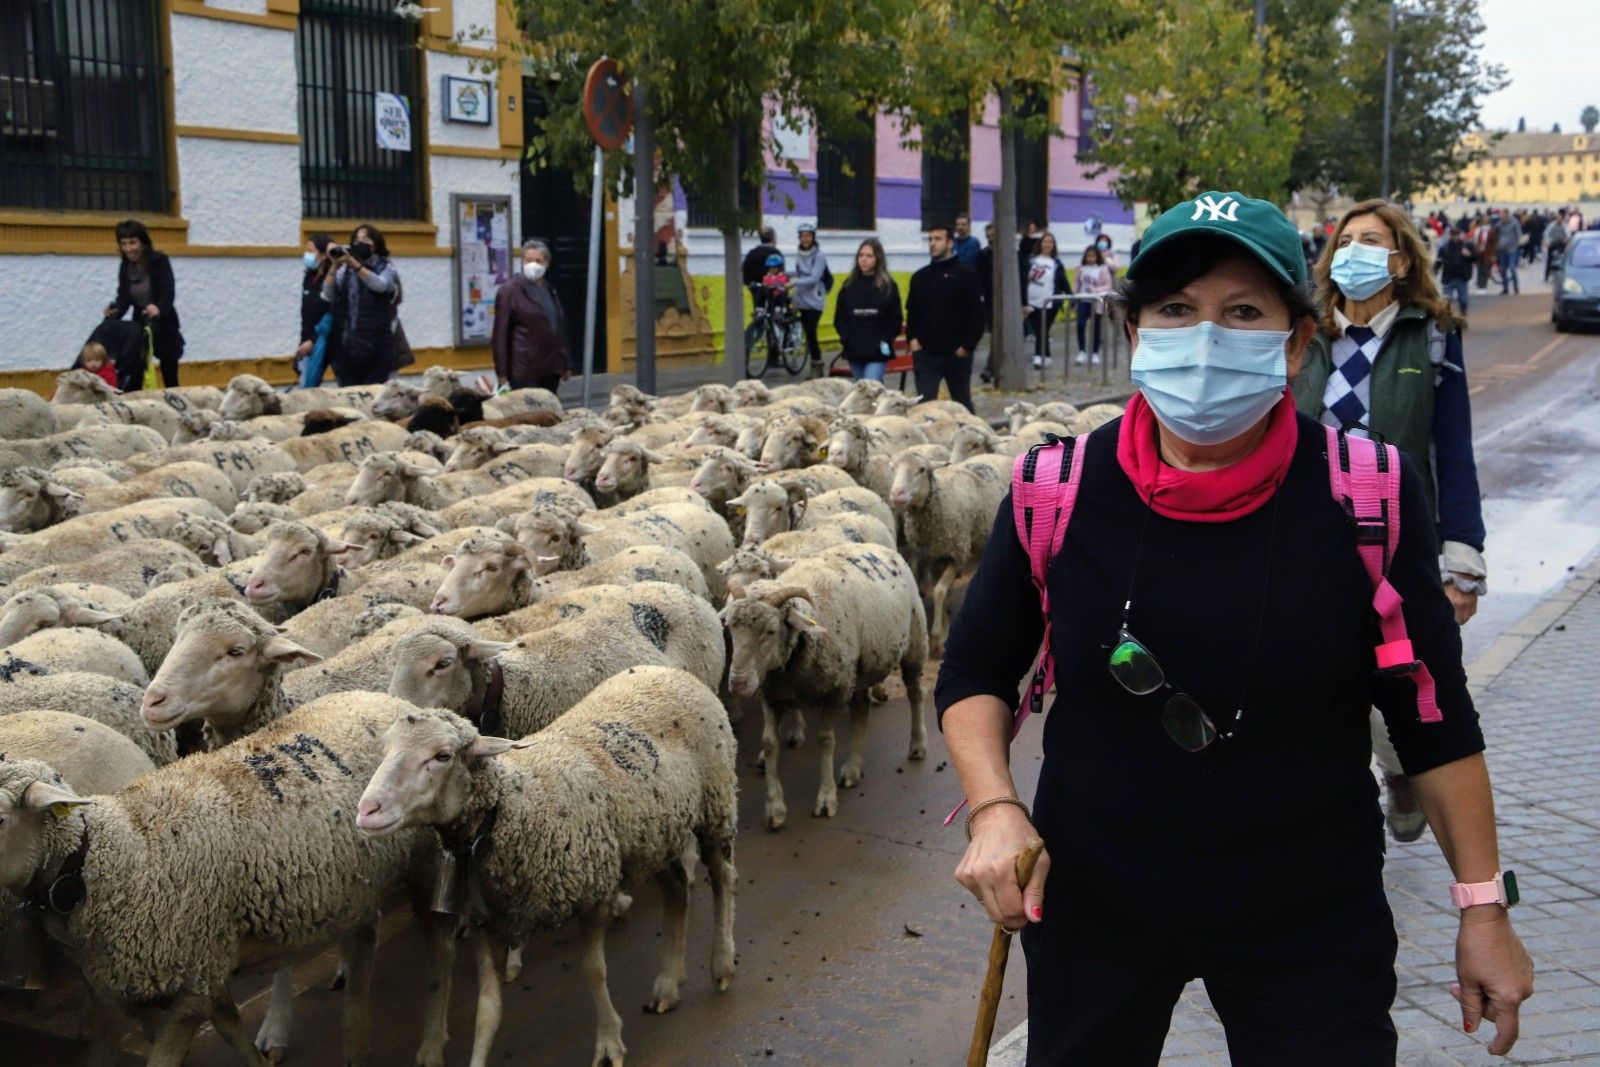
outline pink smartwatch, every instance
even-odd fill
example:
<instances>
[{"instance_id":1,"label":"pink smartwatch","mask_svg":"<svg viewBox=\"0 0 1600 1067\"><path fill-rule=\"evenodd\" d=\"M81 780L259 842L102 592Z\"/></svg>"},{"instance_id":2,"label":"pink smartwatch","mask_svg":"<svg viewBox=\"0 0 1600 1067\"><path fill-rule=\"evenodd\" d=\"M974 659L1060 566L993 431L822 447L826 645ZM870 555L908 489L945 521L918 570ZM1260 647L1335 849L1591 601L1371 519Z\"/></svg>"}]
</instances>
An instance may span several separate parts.
<instances>
[{"instance_id":1,"label":"pink smartwatch","mask_svg":"<svg viewBox=\"0 0 1600 1067\"><path fill-rule=\"evenodd\" d=\"M1506 908L1516 905L1520 899L1515 873L1509 869L1496 874L1494 880L1480 883L1455 883L1450 886L1450 895L1453 905L1463 909L1472 906L1497 903Z\"/></svg>"}]
</instances>

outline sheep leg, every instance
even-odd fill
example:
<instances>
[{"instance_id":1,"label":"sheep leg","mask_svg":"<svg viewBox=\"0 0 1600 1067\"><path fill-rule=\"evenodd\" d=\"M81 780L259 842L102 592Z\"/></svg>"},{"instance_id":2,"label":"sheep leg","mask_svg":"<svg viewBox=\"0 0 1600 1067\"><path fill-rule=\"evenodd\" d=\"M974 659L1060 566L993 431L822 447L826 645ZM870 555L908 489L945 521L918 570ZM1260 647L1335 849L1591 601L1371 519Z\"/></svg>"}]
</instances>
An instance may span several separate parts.
<instances>
[{"instance_id":1,"label":"sheep leg","mask_svg":"<svg viewBox=\"0 0 1600 1067\"><path fill-rule=\"evenodd\" d=\"M626 1050L621 1038L621 1017L616 1011L608 991L605 951L605 938L611 915L601 907L581 918L581 927L585 942L582 973L594 1003L597 1019L597 1032L592 1067L623 1067Z\"/></svg>"},{"instance_id":2,"label":"sheep leg","mask_svg":"<svg viewBox=\"0 0 1600 1067\"><path fill-rule=\"evenodd\" d=\"M222 995L213 1001L211 1021L217 1032L235 1051L245 1063L257 1067L264 1067L270 1062L256 1046L243 1028L237 1006L230 995Z\"/></svg>"},{"instance_id":3,"label":"sheep leg","mask_svg":"<svg viewBox=\"0 0 1600 1067\"><path fill-rule=\"evenodd\" d=\"M425 1009L423 1035L415 1060L416 1067L443 1067L445 1046L448 1040L448 1010L455 953L456 921L424 913L420 918L427 929L430 961L433 969L433 976Z\"/></svg>"},{"instance_id":4,"label":"sheep leg","mask_svg":"<svg viewBox=\"0 0 1600 1067\"><path fill-rule=\"evenodd\" d=\"M905 688L910 717L910 734L909 759L916 761L925 760L927 753L927 738L922 688L922 657L911 657L901 664L901 676Z\"/></svg>"},{"instance_id":5,"label":"sheep leg","mask_svg":"<svg viewBox=\"0 0 1600 1067\"><path fill-rule=\"evenodd\" d=\"M686 968L685 960L687 940L691 867L687 866L684 857L674 859L657 877L663 900L663 946L661 967L655 982L651 1000L645 1010L658 1014L668 1012L678 1005ZM686 862L691 865L694 860L691 853Z\"/></svg>"},{"instance_id":6,"label":"sheep leg","mask_svg":"<svg viewBox=\"0 0 1600 1067\"><path fill-rule=\"evenodd\" d=\"M495 960L495 941L487 932L479 930L477 940L477 953L478 993L472 1054L470 1063L471 1067L488 1067L490 1048L501 1020L502 1010L502 997L500 977Z\"/></svg>"},{"instance_id":7,"label":"sheep leg","mask_svg":"<svg viewBox=\"0 0 1600 1067\"><path fill-rule=\"evenodd\" d=\"M377 936L376 926L364 925L351 932L344 941L343 950L347 971L347 983L343 1008L343 1020L346 1067L359 1067L366 1063L370 1050L370 995Z\"/></svg>"},{"instance_id":8,"label":"sheep leg","mask_svg":"<svg viewBox=\"0 0 1600 1067\"><path fill-rule=\"evenodd\" d=\"M830 694L821 704L817 737L820 751L820 783L813 814L817 817L832 817L837 814L838 804L837 789L834 771L835 743L835 719L841 703L835 695Z\"/></svg>"},{"instance_id":9,"label":"sheep leg","mask_svg":"<svg viewBox=\"0 0 1600 1067\"><path fill-rule=\"evenodd\" d=\"M714 937L711 968L716 989L720 992L728 990L735 974L736 962L733 930L737 873L733 859L733 820L730 812L726 829L702 845L701 858L707 867L713 894L714 914Z\"/></svg>"},{"instance_id":10,"label":"sheep leg","mask_svg":"<svg viewBox=\"0 0 1600 1067\"><path fill-rule=\"evenodd\" d=\"M503 981L508 984L515 982L522 972L523 968L523 945L507 945L504 968L502 974Z\"/></svg>"},{"instance_id":11,"label":"sheep leg","mask_svg":"<svg viewBox=\"0 0 1600 1067\"><path fill-rule=\"evenodd\" d=\"M294 994L294 973L292 967L283 967L274 973L269 1006L255 1038L254 1045L272 1063L281 1062L288 1047Z\"/></svg>"},{"instance_id":12,"label":"sheep leg","mask_svg":"<svg viewBox=\"0 0 1600 1067\"><path fill-rule=\"evenodd\" d=\"M931 596L932 608L929 625L931 654L936 657L942 657L944 642L948 632L948 602L952 588L959 575L959 567L953 562L949 562L944 568L933 588Z\"/></svg>"},{"instance_id":13,"label":"sheep leg","mask_svg":"<svg viewBox=\"0 0 1600 1067\"><path fill-rule=\"evenodd\" d=\"M765 777L765 813L769 830L780 830L786 822L786 807L779 773L778 756L779 750L776 715L770 701L762 699L763 723L761 754Z\"/></svg>"},{"instance_id":14,"label":"sheep leg","mask_svg":"<svg viewBox=\"0 0 1600 1067\"><path fill-rule=\"evenodd\" d=\"M196 998L191 995L180 996L159 1024L145 1067L181 1067L199 1026L210 1014L209 1007L193 1004Z\"/></svg>"},{"instance_id":15,"label":"sheep leg","mask_svg":"<svg viewBox=\"0 0 1600 1067\"><path fill-rule=\"evenodd\" d=\"M863 763L867 720L870 709L870 698L866 688L851 693L849 708L849 738L847 756L838 778L839 786L848 789L858 785L864 775Z\"/></svg>"}]
</instances>

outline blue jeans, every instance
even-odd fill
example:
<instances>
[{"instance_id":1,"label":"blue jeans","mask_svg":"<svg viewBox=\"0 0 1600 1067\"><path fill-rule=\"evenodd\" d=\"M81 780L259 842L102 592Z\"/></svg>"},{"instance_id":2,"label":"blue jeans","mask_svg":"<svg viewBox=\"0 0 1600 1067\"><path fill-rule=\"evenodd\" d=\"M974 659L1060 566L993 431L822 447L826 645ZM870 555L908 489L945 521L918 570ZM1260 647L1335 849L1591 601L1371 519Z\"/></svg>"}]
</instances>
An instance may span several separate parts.
<instances>
[{"instance_id":1,"label":"blue jeans","mask_svg":"<svg viewBox=\"0 0 1600 1067\"><path fill-rule=\"evenodd\" d=\"M1520 294L1520 286L1516 266L1520 253L1515 249L1508 250L1500 250L1497 255L1502 277L1502 295L1513 290Z\"/></svg>"},{"instance_id":2,"label":"blue jeans","mask_svg":"<svg viewBox=\"0 0 1600 1067\"><path fill-rule=\"evenodd\" d=\"M1446 294L1454 300L1459 310L1463 315L1467 313L1469 300L1468 301L1469 278L1443 282L1443 288Z\"/></svg>"},{"instance_id":3,"label":"blue jeans","mask_svg":"<svg viewBox=\"0 0 1600 1067\"><path fill-rule=\"evenodd\" d=\"M885 375L886 361L861 362L850 360L848 362L853 380L864 380L883 381Z\"/></svg>"}]
</instances>

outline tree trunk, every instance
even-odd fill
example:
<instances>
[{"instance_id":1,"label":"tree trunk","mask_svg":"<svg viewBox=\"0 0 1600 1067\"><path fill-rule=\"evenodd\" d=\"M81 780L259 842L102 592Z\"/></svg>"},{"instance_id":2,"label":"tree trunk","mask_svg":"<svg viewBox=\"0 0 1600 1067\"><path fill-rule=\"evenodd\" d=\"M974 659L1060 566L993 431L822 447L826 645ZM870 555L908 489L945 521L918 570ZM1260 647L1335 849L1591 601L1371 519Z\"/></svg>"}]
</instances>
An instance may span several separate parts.
<instances>
[{"instance_id":1,"label":"tree trunk","mask_svg":"<svg viewBox=\"0 0 1600 1067\"><path fill-rule=\"evenodd\" d=\"M652 396L657 390L656 365L655 259L654 239L656 198L657 194L654 139L649 117L645 86L636 71L633 81L635 165L635 245L634 256L636 320L636 387ZM620 353L616 353L615 364L620 370Z\"/></svg>"},{"instance_id":2,"label":"tree trunk","mask_svg":"<svg viewBox=\"0 0 1600 1067\"><path fill-rule=\"evenodd\" d=\"M743 379L745 374L743 286L742 282L738 194L741 163L739 156L739 141L736 129L730 131L723 179L721 183L719 221L723 242L725 282L724 323L724 381L731 385Z\"/></svg>"},{"instance_id":3,"label":"tree trunk","mask_svg":"<svg viewBox=\"0 0 1600 1067\"><path fill-rule=\"evenodd\" d=\"M996 387L1003 390L1017 391L1029 388L1028 365L1020 338L1022 327L1020 312L1022 305L1018 253L1018 231L1016 213L1016 130L1008 123L1014 111L1014 91L1009 87L1002 87L998 93L1000 118L1000 183L995 193L994 218L996 229L993 288L995 303L993 310L992 356Z\"/></svg>"}]
</instances>

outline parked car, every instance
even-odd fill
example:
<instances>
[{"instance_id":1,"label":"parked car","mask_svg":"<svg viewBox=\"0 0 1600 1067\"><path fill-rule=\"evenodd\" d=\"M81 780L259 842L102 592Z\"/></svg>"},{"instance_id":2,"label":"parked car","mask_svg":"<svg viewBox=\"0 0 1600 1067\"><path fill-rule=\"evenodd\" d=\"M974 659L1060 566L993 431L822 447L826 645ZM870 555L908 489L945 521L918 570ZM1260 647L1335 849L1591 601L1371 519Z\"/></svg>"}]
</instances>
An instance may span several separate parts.
<instances>
[{"instance_id":1,"label":"parked car","mask_svg":"<svg viewBox=\"0 0 1600 1067\"><path fill-rule=\"evenodd\" d=\"M1552 321L1558 331L1566 332L1577 324L1600 325L1600 232L1586 232L1577 235L1568 244L1553 288Z\"/></svg>"}]
</instances>

